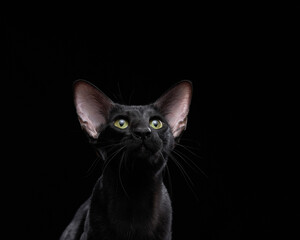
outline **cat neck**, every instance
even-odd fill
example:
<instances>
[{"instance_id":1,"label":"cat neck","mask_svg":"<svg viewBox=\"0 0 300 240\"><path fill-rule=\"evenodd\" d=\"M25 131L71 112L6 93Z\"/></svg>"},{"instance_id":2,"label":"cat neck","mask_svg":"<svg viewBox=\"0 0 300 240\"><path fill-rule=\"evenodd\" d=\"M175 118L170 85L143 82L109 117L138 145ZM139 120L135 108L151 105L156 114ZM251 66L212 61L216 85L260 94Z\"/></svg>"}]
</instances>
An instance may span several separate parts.
<instances>
[{"instance_id":1,"label":"cat neck","mask_svg":"<svg viewBox=\"0 0 300 240\"><path fill-rule=\"evenodd\" d=\"M108 195L114 195L114 197L122 198L128 202L134 202L137 198L141 198L145 197L148 198L153 195L157 196L156 195L160 193L163 182L163 178L161 172L156 173L148 171L144 171L140 169L131 171L116 169L112 168L103 173L102 177L103 179L103 191Z\"/></svg>"},{"instance_id":2,"label":"cat neck","mask_svg":"<svg viewBox=\"0 0 300 240\"><path fill-rule=\"evenodd\" d=\"M121 231L134 227L136 231L144 232L148 229L154 229L158 223L158 217L159 219L162 204L166 190L163 182L163 178L161 173L156 174L142 171L128 172L124 171L116 174L113 169L107 169L108 171L103 173L103 195L105 199L104 201L108 210L108 214L111 224L117 226L115 227Z\"/></svg>"},{"instance_id":3,"label":"cat neck","mask_svg":"<svg viewBox=\"0 0 300 240\"><path fill-rule=\"evenodd\" d=\"M162 171L154 172L133 171L132 172L122 169L114 168L113 164L106 168L102 175L97 182L94 188L90 201L89 217L88 218L89 227L94 234L101 236L103 235L99 231L99 226L106 225L106 234L112 239L128 239L128 235L133 239L165 239L164 236L170 232L171 226L172 213L171 202L166 188L163 181ZM163 237L157 238L158 235Z\"/></svg>"}]
</instances>

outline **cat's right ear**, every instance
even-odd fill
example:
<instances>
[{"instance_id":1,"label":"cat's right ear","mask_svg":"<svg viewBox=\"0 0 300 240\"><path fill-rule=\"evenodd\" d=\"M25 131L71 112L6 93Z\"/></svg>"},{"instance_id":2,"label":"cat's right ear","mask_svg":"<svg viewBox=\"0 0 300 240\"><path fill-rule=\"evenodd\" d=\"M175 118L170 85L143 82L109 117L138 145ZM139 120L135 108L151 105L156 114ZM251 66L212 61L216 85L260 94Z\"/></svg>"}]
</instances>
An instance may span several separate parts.
<instances>
[{"instance_id":1,"label":"cat's right ear","mask_svg":"<svg viewBox=\"0 0 300 240\"><path fill-rule=\"evenodd\" d=\"M74 102L79 121L82 127L92 138L97 139L100 133L102 126L106 123L111 109L114 104L112 100L96 87L90 83L84 80L78 80L73 83Z\"/></svg>"}]
</instances>

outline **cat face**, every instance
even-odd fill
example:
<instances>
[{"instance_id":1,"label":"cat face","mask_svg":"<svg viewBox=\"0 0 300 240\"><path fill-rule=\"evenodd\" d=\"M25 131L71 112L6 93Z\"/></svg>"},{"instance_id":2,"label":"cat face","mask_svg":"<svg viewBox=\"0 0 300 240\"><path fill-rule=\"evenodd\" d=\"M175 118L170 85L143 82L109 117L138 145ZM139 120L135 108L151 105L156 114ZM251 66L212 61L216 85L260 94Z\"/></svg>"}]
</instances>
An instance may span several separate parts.
<instances>
[{"instance_id":1,"label":"cat face","mask_svg":"<svg viewBox=\"0 0 300 240\"><path fill-rule=\"evenodd\" d=\"M139 106L128 106L115 104L111 111L107 122L100 134L98 138L99 140L99 146L102 150L107 148L104 146L115 146L116 148L120 148L124 147L125 156L133 161L143 161L153 166L156 165L163 165L168 155L174 146L174 138L171 130L165 118L153 105Z\"/></svg>"},{"instance_id":2,"label":"cat face","mask_svg":"<svg viewBox=\"0 0 300 240\"><path fill-rule=\"evenodd\" d=\"M115 154L122 153L122 159L133 161L137 165L150 166L156 169L161 168L165 163L168 155L174 146L174 140L178 138L186 128L187 122L187 118L192 92L192 84L188 81L182 81L169 90L156 101L153 104L141 106L132 106L122 105L115 103L111 100L101 91L91 84L82 80L80 80L74 83L74 100L76 109L81 126L88 134L91 138L96 140L99 149L107 160L109 157L109 150Z\"/></svg>"}]
</instances>

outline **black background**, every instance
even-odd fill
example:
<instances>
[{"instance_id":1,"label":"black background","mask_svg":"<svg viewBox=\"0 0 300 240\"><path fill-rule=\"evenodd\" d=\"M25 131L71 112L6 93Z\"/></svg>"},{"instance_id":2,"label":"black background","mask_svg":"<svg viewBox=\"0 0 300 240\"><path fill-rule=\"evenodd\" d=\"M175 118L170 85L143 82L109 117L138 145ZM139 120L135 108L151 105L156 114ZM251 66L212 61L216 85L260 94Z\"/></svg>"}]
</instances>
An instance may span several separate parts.
<instances>
[{"instance_id":1,"label":"black background","mask_svg":"<svg viewBox=\"0 0 300 240\"><path fill-rule=\"evenodd\" d=\"M89 175L88 170L96 158L79 126L72 100L72 83L79 78L85 79L96 85L114 101L135 104L146 104L152 102L177 81L187 79L193 82L194 90L188 125L181 143L192 150L193 154L182 148L176 148L188 159L197 165L208 177L178 158L194 185L190 186L174 163L169 163L172 187L172 199L174 211L173 239L268 239L283 232L285 236L299 224L290 217L296 216L296 209L292 205L297 202L288 189L295 182L284 166L287 155L283 151L283 140L278 137L281 133L275 126L273 117L278 119L280 102L272 97L282 95L284 90L274 90L275 83L274 76L278 76L280 72L273 64L278 52L272 39L268 37L271 24L269 20L254 22L255 17L249 13L245 18L243 11L238 15L217 15L212 11L207 15L186 14L184 21L178 16L157 24L150 19L142 22L134 18L121 18L114 22L114 15L107 18L87 14L53 15L47 14L11 16L4 19L5 59L5 71L9 86L1 89L8 96L3 104L9 103L3 127L9 130L9 171L11 176L8 180L11 193L12 237L22 234L23 239L57 239L81 203L88 197L101 170L98 165Z\"/></svg>"}]
</instances>

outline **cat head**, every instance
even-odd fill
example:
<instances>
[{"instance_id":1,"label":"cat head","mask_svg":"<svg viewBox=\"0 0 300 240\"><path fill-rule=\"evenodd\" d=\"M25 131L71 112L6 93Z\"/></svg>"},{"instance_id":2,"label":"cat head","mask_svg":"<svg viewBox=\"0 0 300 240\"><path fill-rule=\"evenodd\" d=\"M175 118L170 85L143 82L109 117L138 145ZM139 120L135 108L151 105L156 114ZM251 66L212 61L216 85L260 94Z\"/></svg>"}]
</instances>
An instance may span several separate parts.
<instances>
[{"instance_id":1,"label":"cat head","mask_svg":"<svg viewBox=\"0 0 300 240\"><path fill-rule=\"evenodd\" d=\"M192 91L192 84L188 81L181 81L166 92L152 104L139 106L127 105L122 105L114 102L95 86L84 80L77 80L74 84L74 101L79 121L84 131L96 142L99 149L104 156L110 155L107 153L110 146L114 146L114 152L117 153L119 148L125 156L131 159L146 159L149 164L161 166L165 163L168 155L174 147L174 140L178 140L181 135L186 128L187 124L187 117L191 101Z\"/></svg>"}]
</instances>

